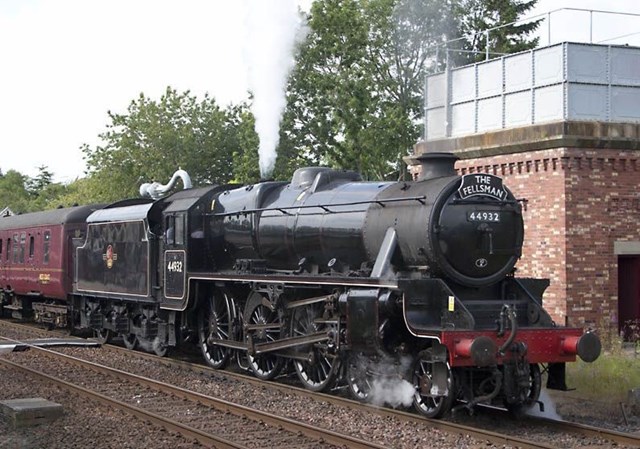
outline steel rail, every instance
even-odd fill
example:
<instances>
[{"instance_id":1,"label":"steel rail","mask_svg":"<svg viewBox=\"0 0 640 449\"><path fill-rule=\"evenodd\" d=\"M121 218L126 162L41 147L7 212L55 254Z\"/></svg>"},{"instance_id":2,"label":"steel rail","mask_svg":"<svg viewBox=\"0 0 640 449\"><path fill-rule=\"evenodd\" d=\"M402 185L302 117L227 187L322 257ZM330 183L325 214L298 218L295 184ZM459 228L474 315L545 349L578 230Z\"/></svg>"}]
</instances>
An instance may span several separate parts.
<instances>
[{"instance_id":1,"label":"steel rail","mask_svg":"<svg viewBox=\"0 0 640 449\"><path fill-rule=\"evenodd\" d=\"M61 359L103 374L108 374L128 381L132 381L159 391L210 407L216 410L247 418L265 423L272 427L284 429L325 443L357 449L382 449L386 447L376 443L362 440L354 437L275 415L230 402L225 400L208 396L166 383L102 365L75 357L41 348L33 348L52 357ZM165 421L162 417L128 405L99 394L86 390L87 394L102 400L108 401L126 409L134 414L141 413L151 421L160 425L176 426L175 430L180 433L185 432L189 436L197 439L205 444L212 444L217 447L242 448L246 447L181 424L170 421ZM84 393L84 389L34 370L9 362L13 366L32 371L37 375L78 389Z\"/></svg>"},{"instance_id":2,"label":"steel rail","mask_svg":"<svg viewBox=\"0 0 640 449\"><path fill-rule=\"evenodd\" d=\"M421 424L428 422L430 426L444 431L466 435L474 435L480 438L486 438L497 444L516 444L520 447L527 448L555 447L535 443L531 446L527 446L527 440L520 439L496 433L493 439L482 433L474 434L475 428L440 420L434 420L407 412L369 405L349 399L325 393L313 392L304 388L275 382L265 382L251 376L226 370L217 370L201 364L180 360L159 357L152 354L141 352L135 352L138 356L161 363L167 366L176 366L193 371L208 374L214 373L252 384L258 387L265 386L282 392L316 399L320 398L329 403L379 415ZM622 444L640 446L640 435L636 435L587 425L527 415L526 419L537 421L554 428L559 431L590 437L603 438ZM129 351L118 346L108 345L109 349L120 351ZM508 413L503 410L491 408L497 413Z\"/></svg>"},{"instance_id":3,"label":"steel rail","mask_svg":"<svg viewBox=\"0 0 640 449\"><path fill-rule=\"evenodd\" d=\"M529 418L543 423L558 430L582 435L587 437L602 438L613 441L620 444L630 445L640 447L640 435L630 434L607 429L599 428L593 426L582 424L561 420L556 420L544 417L535 417L529 417Z\"/></svg>"},{"instance_id":4,"label":"steel rail","mask_svg":"<svg viewBox=\"0 0 640 449\"><path fill-rule=\"evenodd\" d=\"M170 367L179 367L192 371L207 374L212 373L245 382L260 387L267 387L282 392L316 399L320 398L329 403L383 416L390 417L419 424L429 423L429 425L440 430L465 435L471 435L486 439L497 444L516 444L520 447L527 448L543 448L554 447L535 443L527 445L532 442L496 433L492 436L482 433L473 433L479 429L440 420L433 420L417 415L397 410L373 406L330 394L314 392L300 387L274 382L265 382L251 376L226 370L217 370L202 364L162 357L139 351L133 351L136 356ZM640 446L640 435L631 434L578 423L533 416L527 416L526 418L552 427L556 430L588 437L603 438L621 444ZM3 324L8 324L13 327L33 332L33 327L11 322L2 321ZM106 345L109 350L131 354L130 350L114 345ZM491 409L497 413L507 413L499 409Z\"/></svg>"},{"instance_id":5,"label":"steel rail","mask_svg":"<svg viewBox=\"0 0 640 449\"><path fill-rule=\"evenodd\" d=\"M339 397L331 394L314 392L303 388L269 381L265 382L253 377L224 370L216 370L207 366L185 361L159 357L155 355L136 351L136 355L158 362L170 367L175 366L207 374L214 373L252 384L258 387L267 387L282 392L324 401L336 405L367 413L372 413L384 417L388 417L407 422L423 425L427 422L430 427L453 434L469 436L482 440L486 440L499 445L511 445L526 449L553 449L553 446L507 435L441 420L431 419L407 412L365 404L349 399ZM108 348L129 353L128 350L117 346L109 345Z\"/></svg>"},{"instance_id":6,"label":"steel rail","mask_svg":"<svg viewBox=\"0 0 640 449\"><path fill-rule=\"evenodd\" d=\"M101 394L65 381L33 369L21 365L0 357L0 365L4 365L37 377L45 381L83 395L99 402L113 408L119 409L140 419L175 432L187 438L194 439L204 445L228 449L248 449L247 447L216 436L201 431L192 427L184 425L148 411L133 406Z\"/></svg>"}]
</instances>

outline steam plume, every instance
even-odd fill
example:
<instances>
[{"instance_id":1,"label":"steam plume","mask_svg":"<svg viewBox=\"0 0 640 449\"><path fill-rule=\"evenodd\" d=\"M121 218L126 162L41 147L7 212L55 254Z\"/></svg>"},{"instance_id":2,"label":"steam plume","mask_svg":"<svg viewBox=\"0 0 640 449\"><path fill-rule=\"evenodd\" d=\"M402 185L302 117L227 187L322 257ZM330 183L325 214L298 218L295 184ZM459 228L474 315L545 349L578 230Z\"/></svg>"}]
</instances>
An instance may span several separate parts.
<instances>
[{"instance_id":1,"label":"steam plume","mask_svg":"<svg viewBox=\"0 0 640 449\"><path fill-rule=\"evenodd\" d=\"M371 403L380 406L387 404L393 408L397 408L401 406L408 407L413 403L415 389L413 385L407 381L399 378L391 377L374 380L371 391Z\"/></svg>"},{"instance_id":2,"label":"steam plume","mask_svg":"<svg viewBox=\"0 0 640 449\"><path fill-rule=\"evenodd\" d=\"M247 22L248 34L246 54L249 67L249 83L253 96L252 109L255 119L255 128L260 140L259 149L260 171L263 178L269 177L273 170L276 158L276 150L279 140L279 129L281 117L286 104L285 92L288 75L294 64L294 52L297 43L303 40L306 33L295 0L249 0L247 4L248 12Z\"/></svg>"},{"instance_id":3,"label":"steam plume","mask_svg":"<svg viewBox=\"0 0 640 449\"><path fill-rule=\"evenodd\" d=\"M409 407L413 401L415 390L414 386L404 378L410 371L411 361L411 357L402 357L398 360L382 355L377 363L372 363L369 368L372 372L376 373L375 378L372 383L369 399L372 404L381 406L386 404L394 408L403 407Z\"/></svg>"},{"instance_id":4,"label":"steam plume","mask_svg":"<svg viewBox=\"0 0 640 449\"><path fill-rule=\"evenodd\" d=\"M557 412L555 403L546 390L542 388L539 399L544 405L544 411L540 411L540 410L537 404L532 406L527 412L528 415L542 417L555 420L561 420L562 418Z\"/></svg>"}]
</instances>

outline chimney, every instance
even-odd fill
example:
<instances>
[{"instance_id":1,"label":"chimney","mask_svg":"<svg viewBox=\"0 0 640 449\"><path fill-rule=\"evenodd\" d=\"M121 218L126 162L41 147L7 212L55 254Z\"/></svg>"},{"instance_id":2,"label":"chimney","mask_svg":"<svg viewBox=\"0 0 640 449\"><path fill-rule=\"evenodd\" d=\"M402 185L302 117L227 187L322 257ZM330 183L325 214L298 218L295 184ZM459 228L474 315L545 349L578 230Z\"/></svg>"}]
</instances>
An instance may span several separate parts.
<instances>
[{"instance_id":1,"label":"chimney","mask_svg":"<svg viewBox=\"0 0 640 449\"><path fill-rule=\"evenodd\" d=\"M442 152L428 152L411 159L415 164L420 166L420 173L418 176L417 181L421 181L431 179L448 176L455 176L457 173L454 167L455 163L459 158L452 153Z\"/></svg>"}]
</instances>

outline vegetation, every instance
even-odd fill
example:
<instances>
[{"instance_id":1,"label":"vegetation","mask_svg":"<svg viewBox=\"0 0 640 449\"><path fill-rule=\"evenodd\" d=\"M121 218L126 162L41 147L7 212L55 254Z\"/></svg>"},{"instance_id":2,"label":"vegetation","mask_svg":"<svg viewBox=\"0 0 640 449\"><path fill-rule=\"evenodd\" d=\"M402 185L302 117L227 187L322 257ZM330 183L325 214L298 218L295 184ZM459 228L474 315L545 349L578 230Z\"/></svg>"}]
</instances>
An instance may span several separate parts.
<instances>
[{"instance_id":1,"label":"vegetation","mask_svg":"<svg viewBox=\"0 0 640 449\"><path fill-rule=\"evenodd\" d=\"M425 73L443 69L435 53L451 53L450 63L461 64L484 58L485 30L516 20L532 8L537 0L325 0L314 2L308 18L309 36L300 49L287 91L287 109L284 114L274 178L287 180L300 165L319 164L361 172L366 179L403 179L406 175L403 158L419 138L422 89ZM82 147L87 167L86 176L68 185L52 182L53 174L44 165L34 179L13 171L0 175L0 207L8 206L17 213L81 203L108 202L137 195L139 183L156 180L165 183L178 166L188 171L196 185L208 183L253 182L260 178L257 159L258 137L254 130L254 119L246 103L221 108L211 96L198 99L188 91L179 93L169 86L160 99L152 99L141 93L124 112L108 112L110 121L101 135L103 145ZM532 48L538 42L528 36L539 25L535 23L505 26L489 32L491 51L506 53Z\"/></svg>"},{"instance_id":2,"label":"vegetation","mask_svg":"<svg viewBox=\"0 0 640 449\"><path fill-rule=\"evenodd\" d=\"M567 383L570 388L575 388L579 396L617 405L626 401L630 390L640 387L640 336L637 332L638 323L626 323L624 334L633 337L625 339L618 331L617 324L601 323L598 332L603 345L603 353L594 363L587 363L580 361L567 365ZM629 327L630 333L625 332Z\"/></svg>"},{"instance_id":3,"label":"vegetation","mask_svg":"<svg viewBox=\"0 0 640 449\"><path fill-rule=\"evenodd\" d=\"M0 173L0 210L9 207L13 212L21 213L48 209L57 207L60 203L60 198L64 196L74 188L58 183L52 182L52 174L46 166L40 166L38 175L34 178L30 178L14 170L10 170L5 174Z\"/></svg>"},{"instance_id":4,"label":"vegetation","mask_svg":"<svg viewBox=\"0 0 640 449\"><path fill-rule=\"evenodd\" d=\"M530 34L537 29L542 19L520 24L513 24L536 4L537 0L508 1L500 0L462 0L454 7L460 11L455 15L461 18L458 20L460 36L468 36L463 41L462 48L466 52L460 52L456 57L457 63L465 63L481 61L486 58L487 40L487 30L491 30L488 34L489 51L490 57L532 49L538 45L538 38L529 38Z\"/></svg>"},{"instance_id":5,"label":"vegetation","mask_svg":"<svg viewBox=\"0 0 640 449\"><path fill-rule=\"evenodd\" d=\"M85 188L91 197L99 201L111 201L128 196L136 196L141 182L157 181L163 183L168 181L175 170L179 167L187 171L196 185L228 183L233 177L233 166L234 150L256 143L252 128L247 127L248 121L240 119L248 114L245 106L231 107L222 110L213 98L206 96L200 101L188 92L179 93L168 87L158 102L142 94L130 104L126 114L108 112L111 122L100 136L105 145L92 148L85 144L83 150L89 173Z\"/></svg>"},{"instance_id":6,"label":"vegetation","mask_svg":"<svg viewBox=\"0 0 640 449\"><path fill-rule=\"evenodd\" d=\"M288 103L282 140L295 142L310 159L319 163L359 171L367 179L401 179L407 176L402 158L409 153L419 136L423 86L425 74L441 69L436 58L436 46L443 55L451 49L451 63L465 63L484 58L485 38L483 32L492 27L504 25L519 18L534 6L537 1L503 0L327 0L313 3L309 20L310 32L299 56L288 90ZM491 32L489 42L493 52L506 53L533 48L538 40L527 37L539 24L535 22L517 26L510 25Z\"/></svg>"},{"instance_id":7,"label":"vegetation","mask_svg":"<svg viewBox=\"0 0 640 449\"><path fill-rule=\"evenodd\" d=\"M629 391L640 386L640 359L632 352L628 354L619 353L606 353L593 363L587 363L579 361L567 365L567 383L570 388L575 388L580 397L616 404L627 401Z\"/></svg>"}]
</instances>

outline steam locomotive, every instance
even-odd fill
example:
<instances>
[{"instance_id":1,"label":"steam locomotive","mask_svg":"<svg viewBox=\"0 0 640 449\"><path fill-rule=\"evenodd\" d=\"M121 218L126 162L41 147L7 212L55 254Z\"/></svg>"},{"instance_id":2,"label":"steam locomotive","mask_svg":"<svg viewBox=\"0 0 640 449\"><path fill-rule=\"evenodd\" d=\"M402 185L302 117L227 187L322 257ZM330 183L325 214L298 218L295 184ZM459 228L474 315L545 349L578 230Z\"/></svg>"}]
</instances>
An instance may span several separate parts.
<instances>
[{"instance_id":1,"label":"steam locomotive","mask_svg":"<svg viewBox=\"0 0 640 449\"><path fill-rule=\"evenodd\" d=\"M428 417L442 417L457 403L470 408L479 403L499 403L515 411L538 402L544 368L548 373L547 388L566 389L564 364L579 357L590 363L600 355L600 341L594 333L556 326L541 304L548 280L516 277L514 267L521 254L524 235L522 205L494 174L456 175L454 154L428 153L420 157L421 177L415 182L363 182L357 173L316 167L298 169L290 182L261 182L253 185L189 188L166 195L180 177L190 187L187 173L177 172L168 185L144 185L140 191L153 198L130 199L105 206L86 206L0 218L0 288L4 312L53 326L93 330L103 342L117 334L130 349L139 346L164 356L168 348L196 342L209 366L222 369L232 360L264 381L294 370L304 387L317 391L345 385L357 400L370 401L379 379L395 379L412 384L414 408Z\"/></svg>"}]
</instances>

